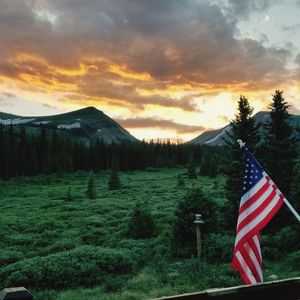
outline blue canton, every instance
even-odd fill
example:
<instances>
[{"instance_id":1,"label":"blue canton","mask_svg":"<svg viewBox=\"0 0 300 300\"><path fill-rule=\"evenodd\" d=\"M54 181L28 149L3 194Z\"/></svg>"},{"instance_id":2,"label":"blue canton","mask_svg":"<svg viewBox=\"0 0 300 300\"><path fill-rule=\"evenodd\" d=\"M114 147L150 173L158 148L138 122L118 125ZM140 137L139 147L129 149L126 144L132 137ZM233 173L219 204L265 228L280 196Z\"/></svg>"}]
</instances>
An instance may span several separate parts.
<instances>
[{"instance_id":1,"label":"blue canton","mask_svg":"<svg viewBox=\"0 0 300 300\"><path fill-rule=\"evenodd\" d=\"M245 159L246 165L244 178L243 183L243 193L247 192L259 182L263 177L263 170L259 164L249 151L245 148Z\"/></svg>"}]
</instances>

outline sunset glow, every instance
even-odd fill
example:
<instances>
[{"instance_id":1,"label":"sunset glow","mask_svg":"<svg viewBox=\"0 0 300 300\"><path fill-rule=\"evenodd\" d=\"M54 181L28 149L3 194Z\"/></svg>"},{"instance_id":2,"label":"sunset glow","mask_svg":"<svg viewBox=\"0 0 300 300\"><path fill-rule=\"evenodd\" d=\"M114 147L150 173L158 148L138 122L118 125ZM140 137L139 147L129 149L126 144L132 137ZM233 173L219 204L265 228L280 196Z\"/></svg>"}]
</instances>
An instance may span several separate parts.
<instances>
[{"instance_id":1,"label":"sunset glow","mask_svg":"<svg viewBox=\"0 0 300 300\"><path fill-rule=\"evenodd\" d=\"M292 106L291 113L300 113L300 28L299 24L300 2L296 0L286 1L241 1L223 0L219 1L199 0L132 1L124 0L76 2L69 0L37 0L29 1L5 0L0 2L0 111L24 115L46 115L62 113L87 106L94 106L113 118L139 139L166 138L189 140L206 130L220 128L233 119L238 98L242 94L248 98L255 111L266 110L276 89L283 90L286 99Z\"/></svg>"}]
</instances>

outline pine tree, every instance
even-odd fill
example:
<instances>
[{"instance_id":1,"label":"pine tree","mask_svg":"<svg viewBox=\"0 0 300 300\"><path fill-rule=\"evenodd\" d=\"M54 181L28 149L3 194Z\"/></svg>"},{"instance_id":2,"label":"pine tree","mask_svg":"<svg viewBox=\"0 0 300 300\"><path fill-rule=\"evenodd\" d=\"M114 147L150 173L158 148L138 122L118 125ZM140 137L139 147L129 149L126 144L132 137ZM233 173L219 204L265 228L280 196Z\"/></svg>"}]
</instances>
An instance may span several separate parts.
<instances>
[{"instance_id":1,"label":"pine tree","mask_svg":"<svg viewBox=\"0 0 300 300\"><path fill-rule=\"evenodd\" d=\"M48 156L48 151L49 151L47 138L45 126L41 126L41 129L39 138L38 143L37 154L38 162L39 172L43 173L47 173L48 169L48 165L49 161Z\"/></svg>"},{"instance_id":2,"label":"pine tree","mask_svg":"<svg viewBox=\"0 0 300 300\"><path fill-rule=\"evenodd\" d=\"M284 99L282 91L276 90L271 103L269 106L270 112L270 121L266 123L265 128L266 137L264 147L265 158L264 159L264 166L267 172L279 188L288 199L290 199L292 183L295 178L295 164L297 156L296 143L293 134L293 129L289 122L290 115L288 111L290 107L288 103ZM276 231L284 225L287 225L291 223L292 219L285 205L276 215L268 226L268 230L272 231Z\"/></svg>"},{"instance_id":3,"label":"pine tree","mask_svg":"<svg viewBox=\"0 0 300 300\"><path fill-rule=\"evenodd\" d=\"M68 187L68 189L65 197L65 201L69 201L68 202L73 200L73 199L71 191L71 187Z\"/></svg>"},{"instance_id":4,"label":"pine tree","mask_svg":"<svg viewBox=\"0 0 300 300\"><path fill-rule=\"evenodd\" d=\"M7 178L8 173L7 166L7 153L6 148L7 142L6 135L4 131L2 123L0 123L0 178L4 179Z\"/></svg>"},{"instance_id":5,"label":"pine tree","mask_svg":"<svg viewBox=\"0 0 300 300\"><path fill-rule=\"evenodd\" d=\"M228 229L235 230L237 219L240 200L242 192L242 188L244 168L244 164L243 153L237 142L238 139L242 139L246 144L248 148L255 152L259 139L259 125L256 124L254 118L252 117L253 109L250 105L246 97L241 95L238 102L238 111L234 119L230 124L231 128L231 132L227 132L225 139L225 146L226 152L225 157L227 158L225 164L228 167L224 170L227 177L225 188L228 201L224 207L224 215Z\"/></svg>"},{"instance_id":6,"label":"pine tree","mask_svg":"<svg viewBox=\"0 0 300 300\"><path fill-rule=\"evenodd\" d=\"M26 151L27 149L26 130L24 126L21 126L20 133L20 138L18 146L18 163L19 175L26 175L27 173L27 167L26 163L27 159L27 155Z\"/></svg>"},{"instance_id":7,"label":"pine tree","mask_svg":"<svg viewBox=\"0 0 300 300\"><path fill-rule=\"evenodd\" d=\"M121 185L119 177L119 171L118 160L115 158L113 158L112 162L111 173L110 178L108 184L109 189L112 190L120 189L121 187Z\"/></svg>"},{"instance_id":8,"label":"pine tree","mask_svg":"<svg viewBox=\"0 0 300 300\"><path fill-rule=\"evenodd\" d=\"M182 188L185 187L185 182L183 176L179 175L178 174L177 181L177 186L178 188Z\"/></svg>"},{"instance_id":9,"label":"pine tree","mask_svg":"<svg viewBox=\"0 0 300 300\"><path fill-rule=\"evenodd\" d=\"M133 209L131 217L128 224L128 228L127 232L128 236L137 239L146 239L151 238L154 234L154 232L155 228L153 219L149 209L145 204L137 203L134 209Z\"/></svg>"},{"instance_id":10,"label":"pine tree","mask_svg":"<svg viewBox=\"0 0 300 300\"><path fill-rule=\"evenodd\" d=\"M196 171L194 158L195 157L191 156L190 161L188 167L187 174L189 179L196 179L197 177L197 171Z\"/></svg>"},{"instance_id":11,"label":"pine tree","mask_svg":"<svg viewBox=\"0 0 300 300\"><path fill-rule=\"evenodd\" d=\"M91 172L89 178L87 186L86 195L89 199L96 199L97 195L96 192L94 176L93 172Z\"/></svg>"},{"instance_id":12,"label":"pine tree","mask_svg":"<svg viewBox=\"0 0 300 300\"><path fill-rule=\"evenodd\" d=\"M278 90L277 90L273 96L272 102L269 106L271 119L265 126L266 137L264 146L265 155L264 164L268 173L279 188L288 198L292 181L294 175L294 167L297 156L296 146L296 142L293 136L293 129L289 122L290 115L288 111L290 107L283 97L283 92Z\"/></svg>"},{"instance_id":13,"label":"pine tree","mask_svg":"<svg viewBox=\"0 0 300 300\"><path fill-rule=\"evenodd\" d=\"M212 178L216 178L218 174L217 165L217 160L215 155L213 156L212 156L209 162L209 177Z\"/></svg>"},{"instance_id":14,"label":"pine tree","mask_svg":"<svg viewBox=\"0 0 300 300\"><path fill-rule=\"evenodd\" d=\"M300 178L300 163L298 162L295 167L294 172L294 176L293 180L291 184L291 188L289 201L293 204L294 207L299 213L300 209L300 184L299 186Z\"/></svg>"},{"instance_id":15,"label":"pine tree","mask_svg":"<svg viewBox=\"0 0 300 300\"><path fill-rule=\"evenodd\" d=\"M11 177L16 176L17 174L17 148L16 137L13 125L11 124L8 131L8 149L7 154L8 172L8 176Z\"/></svg>"},{"instance_id":16,"label":"pine tree","mask_svg":"<svg viewBox=\"0 0 300 300\"><path fill-rule=\"evenodd\" d=\"M195 219L195 214L200 213L205 221L205 225L203 225L202 231L204 234L216 231L216 206L214 202L206 197L202 190L198 188L195 188L189 191L188 191L183 200L179 203L175 212L175 220L173 225L171 242L172 246L172 251L175 256L182 257L189 257L194 254L196 254L196 228L194 223Z\"/></svg>"}]
</instances>

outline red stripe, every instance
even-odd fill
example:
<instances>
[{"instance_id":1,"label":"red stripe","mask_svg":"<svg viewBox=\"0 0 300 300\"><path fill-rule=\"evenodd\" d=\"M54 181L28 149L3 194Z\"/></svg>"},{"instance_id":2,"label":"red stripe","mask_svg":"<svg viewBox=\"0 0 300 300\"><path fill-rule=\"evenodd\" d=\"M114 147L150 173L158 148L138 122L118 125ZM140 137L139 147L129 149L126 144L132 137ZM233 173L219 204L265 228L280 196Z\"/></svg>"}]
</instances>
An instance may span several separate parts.
<instances>
[{"instance_id":1,"label":"red stripe","mask_svg":"<svg viewBox=\"0 0 300 300\"><path fill-rule=\"evenodd\" d=\"M254 264L249 254L248 250L245 249L246 246L244 244L244 247L241 247L240 253L241 253L246 263L252 274L255 278L257 282L259 282L261 281Z\"/></svg>"},{"instance_id":2,"label":"red stripe","mask_svg":"<svg viewBox=\"0 0 300 300\"><path fill-rule=\"evenodd\" d=\"M260 253L260 251L257 247L253 239L255 237L252 237L252 238L248 240L248 242L250 245L256 257L258 262L259 262L261 269L262 267L262 261Z\"/></svg>"},{"instance_id":3,"label":"red stripe","mask_svg":"<svg viewBox=\"0 0 300 300\"><path fill-rule=\"evenodd\" d=\"M267 225L267 224L280 208L283 202L283 198L280 198L277 202L275 206L273 208L263 220L254 227L246 234L242 237L235 247L235 252L239 250L242 245L248 240L256 234Z\"/></svg>"},{"instance_id":4,"label":"red stripe","mask_svg":"<svg viewBox=\"0 0 300 300\"><path fill-rule=\"evenodd\" d=\"M263 195L265 191L269 188L270 184L269 182L270 180L265 177L267 180L267 182L251 197L241 206L239 210L239 214L240 214L255 202Z\"/></svg>"},{"instance_id":5,"label":"red stripe","mask_svg":"<svg viewBox=\"0 0 300 300\"><path fill-rule=\"evenodd\" d=\"M273 189L269 196L262 202L260 206L259 206L251 213L239 224L238 225L237 231L239 232L242 228L246 226L258 216L268 205L272 202L276 195L276 190L273 186Z\"/></svg>"},{"instance_id":6,"label":"red stripe","mask_svg":"<svg viewBox=\"0 0 300 300\"><path fill-rule=\"evenodd\" d=\"M251 282L247 275L244 271L237 258L234 256L232 265L233 269L238 270L242 278L242 279L245 283L246 284L251 284Z\"/></svg>"}]
</instances>

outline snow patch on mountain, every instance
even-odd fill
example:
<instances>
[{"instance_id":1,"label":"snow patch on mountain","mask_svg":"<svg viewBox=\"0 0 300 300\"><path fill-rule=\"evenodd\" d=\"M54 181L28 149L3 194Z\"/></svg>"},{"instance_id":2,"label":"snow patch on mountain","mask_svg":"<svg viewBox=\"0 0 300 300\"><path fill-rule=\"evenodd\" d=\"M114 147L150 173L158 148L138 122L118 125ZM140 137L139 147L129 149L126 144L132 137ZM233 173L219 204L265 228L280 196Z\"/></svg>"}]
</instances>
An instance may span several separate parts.
<instances>
[{"instance_id":1,"label":"snow patch on mountain","mask_svg":"<svg viewBox=\"0 0 300 300\"><path fill-rule=\"evenodd\" d=\"M33 124L38 125L44 125L49 123L50 122L52 121L35 121L37 122L33 122Z\"/></svg>"},{"instance_id":2,"label":"snow patch on mountain","mask_svg":"<svg viewBox=\"0 0 300 300\"><path fill-rule=\"evenodd\" d=\"M81 126L79 122L75 122L77 123L69 124L70 125L63 124L57 125L57 128L60 129L64 129L69 130L77 128L80 128Z\"/></svg>"},{"instance_id":3,"label":"snow patch on mountain","mask_svg":"<svg viewBox=\"0 0 300 300\"><path fill-rule=\"evenodd\" d=\"M5 125L18 125L27 123L31 122L35 120L34 118L32 119L25 119L21 118L18 118L14 119L0 119L0 124Z\"/></svg>"},{"instance_id":4,"label":"snow patch on mountain","mask_svg":"<svg viewBox=\"0 0 300 300\"><path fill-rule=\"evenodd\" d=\"M228 126L225 128L218 134L213 138L205 142L204 144L209 144L213 143L218 140L218 139L222 137L229 131L230 131L230 126Z\"/></svg>"}]
</instances>

